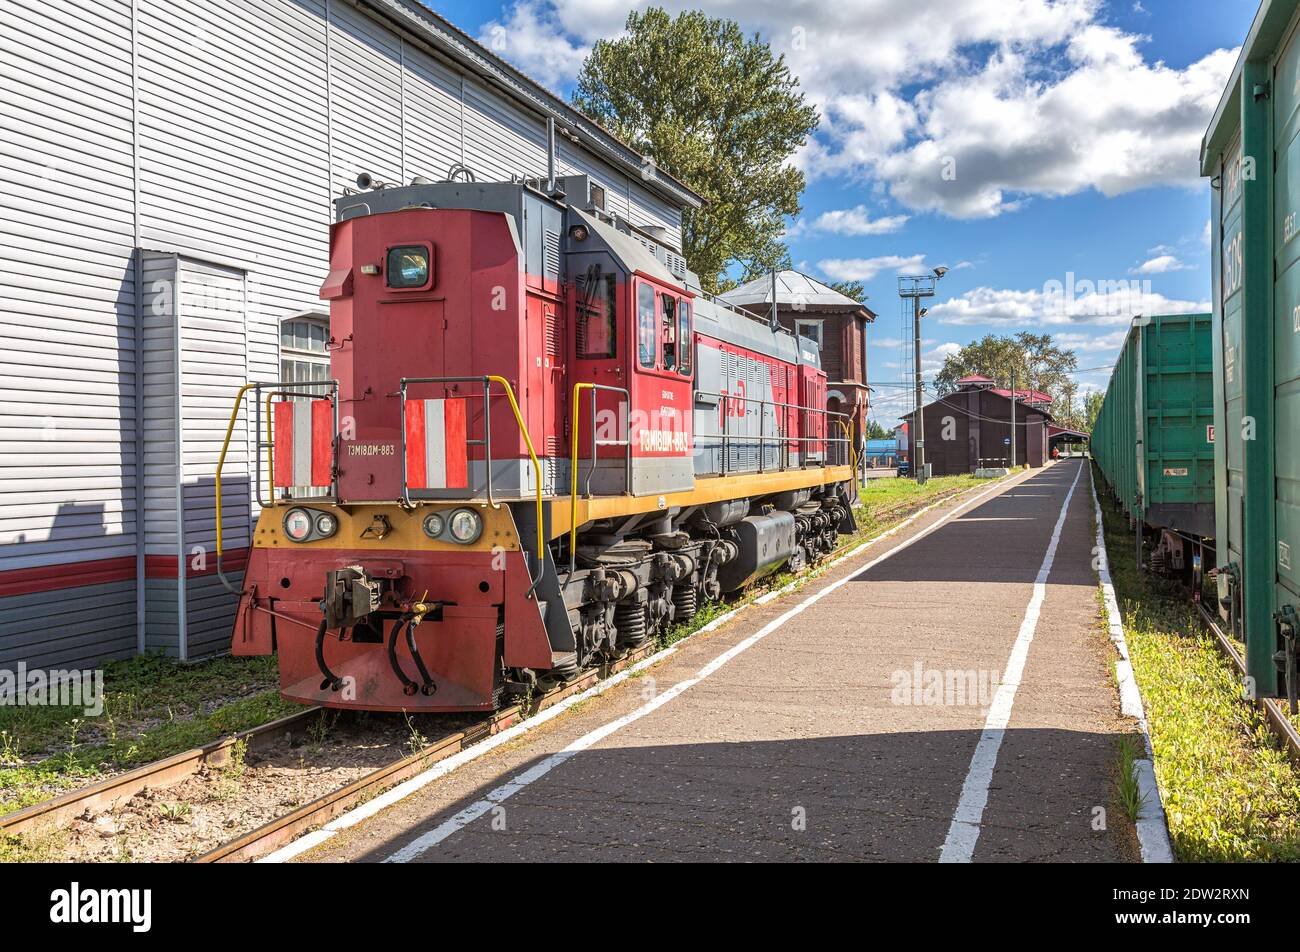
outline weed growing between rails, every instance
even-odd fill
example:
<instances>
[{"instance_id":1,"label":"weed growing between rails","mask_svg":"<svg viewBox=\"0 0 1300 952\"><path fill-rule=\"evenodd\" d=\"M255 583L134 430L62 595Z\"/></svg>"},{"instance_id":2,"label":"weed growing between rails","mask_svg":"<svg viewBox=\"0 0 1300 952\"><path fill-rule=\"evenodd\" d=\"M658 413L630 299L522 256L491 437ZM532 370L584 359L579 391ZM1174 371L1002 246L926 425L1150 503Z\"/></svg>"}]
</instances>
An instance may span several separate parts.
<instances>
[{"instance_id":1,"label":"weed growing between rails","mask_svg":"<svg viewBox=\"0 0 1300 952\"><path fill-rule=\"evenodd\" d=\"M156 654L104 665L103 713L89 717L78 707L0 705L0 814L12 811L131 768L294 713L301 708L280 699L278 691L278 665L275 658L219 658L191 666Z\"/></svg>"},{"instance_id":2,"label":"weed growing between rails","mask_svg":"<svg viewBox=\"0 0 1300 952\"><path fill-rule=\"evenodd\" d=\"M1134 670L1145 705L1158 780L1176 856L1181 861L1300 861L1300 773L1287 757L1278 738L1268 727L1264 714L1245 700L1233 666L1201 623L1183 586L1138 572L1131 558L1114 558L1110 566ZM1106 498L1101 499L1107 551L1127 554L1133 547L1126 520Z\"/></svg>"}]
</instances>

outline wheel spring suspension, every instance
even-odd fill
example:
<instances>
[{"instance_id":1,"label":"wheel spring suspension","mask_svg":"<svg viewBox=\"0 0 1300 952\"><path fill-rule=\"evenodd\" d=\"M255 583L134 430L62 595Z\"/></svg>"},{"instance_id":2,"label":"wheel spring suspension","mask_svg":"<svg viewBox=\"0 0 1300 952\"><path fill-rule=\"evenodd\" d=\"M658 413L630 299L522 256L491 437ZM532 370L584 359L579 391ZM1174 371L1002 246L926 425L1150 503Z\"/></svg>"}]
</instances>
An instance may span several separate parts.
<instances>
[{"instance_id":1,"label":"wheel spring suspension","mask_svg":"<svg viewBox=\"0 0 1300 952\"><path fill-rule=\"evenodd\" d=\"M647 640L648 634L645 607L636 601L618 603L615 608L614 624L618 632L618 644L632 648L639 647Z\"/></svg>"},{"instance_id":2,"label":"wheel spring suspension","mask_svg":"<svg viewBox=\"0 0 1300 952\"><path fill-rule=\"evenodd\" d=\"M674 607L674 622L680 624L689 622L695 615L697 611L697 594L694 585L688 582L675 584L672 594L672 599Z\"/></svg>"}]
</instances>

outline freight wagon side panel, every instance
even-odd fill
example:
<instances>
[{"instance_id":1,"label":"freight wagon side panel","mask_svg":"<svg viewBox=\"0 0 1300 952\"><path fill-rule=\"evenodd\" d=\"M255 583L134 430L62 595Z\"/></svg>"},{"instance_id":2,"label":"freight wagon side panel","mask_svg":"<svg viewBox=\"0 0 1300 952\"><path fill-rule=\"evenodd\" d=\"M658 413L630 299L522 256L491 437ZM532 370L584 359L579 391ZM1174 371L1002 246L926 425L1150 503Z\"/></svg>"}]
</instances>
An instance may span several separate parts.
<instances>
[{"instance_id":1,"label":"freight wagon side panel","mask_svg":"<svg viewBox=\"0 0 1300 952\"><path fill-rule=\"evenodd\" d=\"M1151 317L1141 328L1142 404L1141 516L1147 524L1207 537L1214 534L1214 448L1211 440L1214 418L1212 320L1209 314L1178 314Z\"/></svg>"},{"instance_id":2,"label":"freight wagon side panel","mask_svg":"<svg viewBox=\"0 0 1300 952\"><path fill-rule=\"evenodd\" d=\"M1220 364L1216 368L1216 381L1221 392L1222 432L1216 432L1216 443L1223 459L1223 508L1218 514L1218 565L1242 564L1244 545L1244 516L1243 507L1245 476L1242 425L1244 395L1240 370L1242 331L1244 237L1242 229L1242 148L1239 134L1225 156L1221 171L1222 207L1219 244L1216 249L1220 262L1221 297L1219 327Z\"/></svg>"},{"instance_id":3,"label":"freight wagon side panel","mask_svg":"<svg viewBox=\"0 0 1300 952\"><path fill-rule=\"evenodd\" d=\"M1300 223L1300 96L1296 87L1300 80L1300 44L1294 31L1275 67L1274 132L1276 167L1274 182L1273 244L1275 281L1273 302L1274 400L1273 404L1276 550L1275 554L1277 607L1291 605L1300 610L1300 453L1296 444L1300 434L1300 264Z\"/></svg>"}]
</instances>

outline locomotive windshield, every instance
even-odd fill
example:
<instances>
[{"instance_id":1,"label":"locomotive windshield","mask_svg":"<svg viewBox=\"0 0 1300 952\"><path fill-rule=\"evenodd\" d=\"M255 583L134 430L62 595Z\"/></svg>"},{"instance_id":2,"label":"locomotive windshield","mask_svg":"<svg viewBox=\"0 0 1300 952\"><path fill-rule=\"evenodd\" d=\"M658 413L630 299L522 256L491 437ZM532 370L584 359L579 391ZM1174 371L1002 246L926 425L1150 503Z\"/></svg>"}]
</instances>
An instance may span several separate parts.
<instances>
[{"instance_id":1,"label":"locomotive windshield","mask_svg":"<svg viewBox=\"0 0 1300 952\"><path fill-rule=\"evenodd\" d=\"M387 264L388 287L396 289L406 289L423 288L429 281L429 252L424 246L399 246L388 249Z\"/></svg>"},{"instance_id":2,"label":"locomotive windshield","mask_svg":"<svg viewBox=\"0 0 1300 952\"><path fill-rule=\"evenodd\" d=\"M651 286L643 283L638 285L637 305L638 309L638 339L639 361L642 367L654 368L656 360L656 346L657 342L655 320L655 292Z\"/></svg>"}]
</instances>

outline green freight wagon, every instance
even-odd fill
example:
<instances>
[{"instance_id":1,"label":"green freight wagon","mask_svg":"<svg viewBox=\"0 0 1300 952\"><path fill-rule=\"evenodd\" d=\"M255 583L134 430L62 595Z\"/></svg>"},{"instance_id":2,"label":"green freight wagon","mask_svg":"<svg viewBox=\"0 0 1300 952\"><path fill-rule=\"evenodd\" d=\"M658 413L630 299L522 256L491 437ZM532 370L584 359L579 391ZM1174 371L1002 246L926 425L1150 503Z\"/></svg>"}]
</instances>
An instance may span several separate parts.
<instances>
[{"instance_id":1,"label":"green freight wagon","mask_svg":"<svg viewBox=\"0 0 1300 952\"><path fill-rule=\"evenodd\" d=\"M1210 179L1215 353L1216 490L1220 610L1236 634L1245 641L1248 684L1261 696L1278 696L1296 673L1294 645L1300 601L1300 267L1300 226L1300 42L1297 38L1297 0L1267 0L1259 9L1201 147L1201 172ZM1280 665L1275 658L1280 649L1287 661Z\"/></svg>"},{"instance_id":2,"label":"green freight wagon","mask_svg":"<svg viewBox=\"0 0 1300 952\"><path fill-rule=\"evenodd\" d=\"M1178 536L1162 542L1155 554L1169 552L1178 560L1173 567L1182 568L1182 538L1207 539L1215 533L1214 405L1212 319L1209 313L1140 317L1134 321L1109 382L1108 391L1091 435L1091 451L1110 489L1134 522Z\"/></svg>"}]
</instances>

